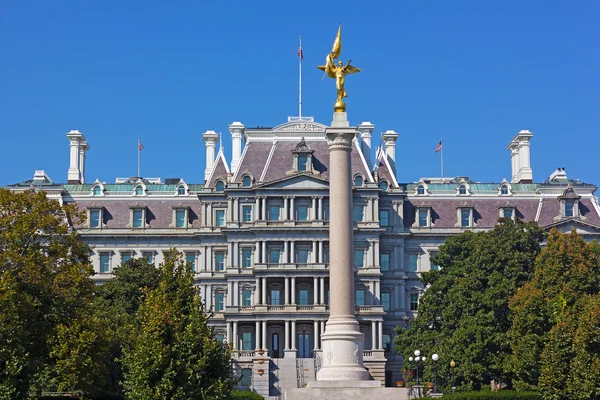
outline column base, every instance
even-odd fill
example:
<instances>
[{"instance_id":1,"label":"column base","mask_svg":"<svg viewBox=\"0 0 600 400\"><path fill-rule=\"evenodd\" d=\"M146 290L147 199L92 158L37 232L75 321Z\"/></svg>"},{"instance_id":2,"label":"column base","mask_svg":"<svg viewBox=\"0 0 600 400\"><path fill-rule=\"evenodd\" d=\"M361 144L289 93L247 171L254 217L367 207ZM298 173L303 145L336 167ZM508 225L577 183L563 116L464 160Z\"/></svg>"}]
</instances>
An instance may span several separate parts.
<instances>
[{"instance_id":1,"label":"column base","mask_svg":"<svg viewBox=\"0 0 600 400\"><path fill-rule=\"evenodd\" d=\"M364 336L360 331L358 321L352 316L344 317L327 320L325 332L321 335L323 352L322 353L322 365L317 374L317 381L366 381L370 379L369 373L363 365L363 348Z\"/></svg>"}]
</instances>

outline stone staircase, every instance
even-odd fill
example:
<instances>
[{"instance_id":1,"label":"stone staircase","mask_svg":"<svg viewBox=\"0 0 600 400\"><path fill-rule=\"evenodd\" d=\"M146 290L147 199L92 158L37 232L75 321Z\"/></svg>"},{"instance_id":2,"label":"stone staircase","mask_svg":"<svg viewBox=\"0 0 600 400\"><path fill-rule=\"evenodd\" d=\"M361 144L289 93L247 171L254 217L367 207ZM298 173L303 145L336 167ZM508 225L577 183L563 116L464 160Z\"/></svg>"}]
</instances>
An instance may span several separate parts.
<instances>
[{"instance_id":1,"label":"stone staircase","mask_svg":"<svg viewBox=\"0 0 600 400\"><path fill-rule=\"evenodd\" d=\"M297 374L299 378L299 382L298 387L307 387L308 383L316 380L315 362L314 359L297 359Z\"/></svg>"},{"instance_id":2,"label":"stone staircase","mask_svg":"<svg viewBox=\"0 0 600 400\"><path fill-rule=\"evenodd\" d=\"M298 388L298 383L296 359L292 358L275 358L270 361L272 362L270 379L271 383L269 394L270 394L270 399L282 399L286 388Z\"/></svg>"}]
</instances>

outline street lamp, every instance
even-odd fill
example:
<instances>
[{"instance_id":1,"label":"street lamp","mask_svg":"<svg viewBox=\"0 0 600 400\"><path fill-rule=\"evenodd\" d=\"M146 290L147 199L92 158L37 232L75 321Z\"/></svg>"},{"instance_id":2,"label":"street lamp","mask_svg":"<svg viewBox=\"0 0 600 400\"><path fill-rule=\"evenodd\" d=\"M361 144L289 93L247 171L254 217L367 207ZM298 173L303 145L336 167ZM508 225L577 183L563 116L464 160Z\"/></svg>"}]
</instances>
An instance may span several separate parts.
<instances>
[{"instance_id":1,"label":"street lamp","mask_svg":"<svg viewBox=\"0 0 600 400\"><path fill-rule=\"evenodd\" d=\"M437 378L437 362L439 358L439 355L434 353L432 356L432 359L434 363L434 387L432 393L438 393Z\"/></svg>"},{"instance_id":2,"label":"street lamp","mask_svg":"<svg viewBox=\"0 0 600 400\"><path fill-rule=\"evenodd\" d=\"M421 354L419 350L415 350L414 353L415 357L416 371L416 385L418 385L420 384L419 377L419 362L421 362L422 358L420 357L420 353Z\"/></svg>"},{"instance_id":3,"label":"street lamp","mask_svg":"<svg viewBox=\"0 0 600 400\"><path fill-rule=\"evenodd\" d=\"M453 393L455 392L454 377L455 377L454 373L454 369L456 366L456 364L454 360L451 360L450 364L449 365L451 369L451 383L452 387L451 388Z\"/></svg>"}]
</instances>

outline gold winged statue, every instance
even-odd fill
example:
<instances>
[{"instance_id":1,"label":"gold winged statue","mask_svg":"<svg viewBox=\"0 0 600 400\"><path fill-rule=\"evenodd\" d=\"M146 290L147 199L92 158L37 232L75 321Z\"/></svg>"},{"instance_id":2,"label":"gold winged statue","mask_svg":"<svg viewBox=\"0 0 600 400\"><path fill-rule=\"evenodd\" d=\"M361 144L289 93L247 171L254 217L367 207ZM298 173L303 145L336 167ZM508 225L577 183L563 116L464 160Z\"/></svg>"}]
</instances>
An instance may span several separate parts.
<instances>
[{"instance_id":1,"label":"gold winged statue","mask_svg":"<svg viewBox=\"0 0 600 400\"><path fill-rule=\"evenodd\" d=\"M340 24L331 52L326 57L326 64L321 66L317 66L317 68L327 73L328 77L331 78L336 79L337 97L337 101L334 105L334 110L337 112L344 112L346 108L343 98L348 96L344 87L345 83L345 75L357 73L361 71L359 68L350 65L351 59L345 66L341 60L339 60L336 65L335 60L340 56L342 40L341 39L341 26Z\"/></svg>"}]
</instances>

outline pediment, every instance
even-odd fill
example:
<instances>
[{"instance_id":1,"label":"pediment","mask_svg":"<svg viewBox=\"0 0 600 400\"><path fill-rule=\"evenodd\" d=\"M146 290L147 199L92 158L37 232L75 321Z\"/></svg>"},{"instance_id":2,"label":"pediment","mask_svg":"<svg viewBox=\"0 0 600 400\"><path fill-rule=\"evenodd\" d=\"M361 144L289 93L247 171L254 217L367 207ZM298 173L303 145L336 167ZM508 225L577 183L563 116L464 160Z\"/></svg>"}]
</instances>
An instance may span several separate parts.
<instances>
[{"instance_id":1,"label":"pediment","mask_svg":"<svg viewBox=\"0 0 600 400\"><path fill-rule=\"evenodd\" d=\"M600 226L575 218L570 218L550 224L544 227L544 229L549 230L552 228L555 228L564 233L569 233L574 228L578 234L585 235L593 234L594 235L600 235Z\"/></svg>"},{"instance_id":2,"label":"pediment","mask_svg":"<svg viewBox=\"0 0 600 400\"><path fill-rule=\"evenodd\" d=\"M328 181L318 177L307 174L290 176L274 181L266 183L256 187L256 189L325 189L329 188Z\"/></svg>"},{"instance_id":3,"label":"pediment","mask_svg":"<svg viewBox=\"0 0 600 400\"><path fill-rule=\"evenodd\" d=\"M291 132L295 133L312 132L325 132L326 126L318 123L313 122L299 121L294 121L285 123L273 128L273 132L283 132L287 133Z\"/></svg>"}]
</instances>

